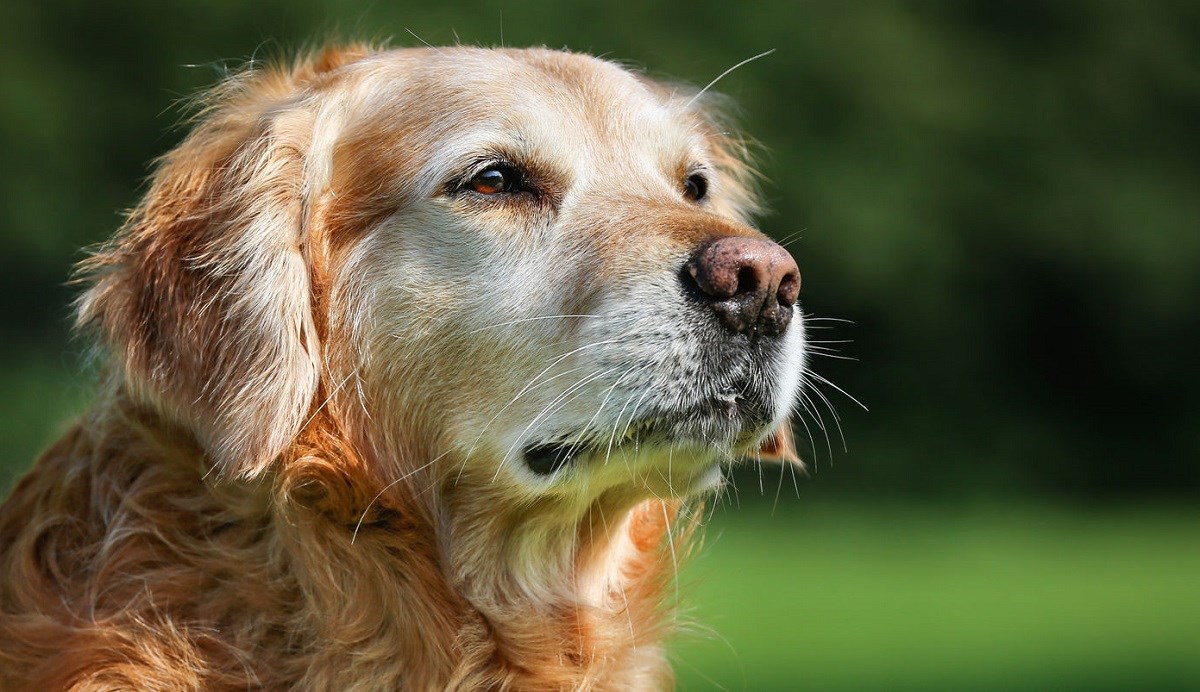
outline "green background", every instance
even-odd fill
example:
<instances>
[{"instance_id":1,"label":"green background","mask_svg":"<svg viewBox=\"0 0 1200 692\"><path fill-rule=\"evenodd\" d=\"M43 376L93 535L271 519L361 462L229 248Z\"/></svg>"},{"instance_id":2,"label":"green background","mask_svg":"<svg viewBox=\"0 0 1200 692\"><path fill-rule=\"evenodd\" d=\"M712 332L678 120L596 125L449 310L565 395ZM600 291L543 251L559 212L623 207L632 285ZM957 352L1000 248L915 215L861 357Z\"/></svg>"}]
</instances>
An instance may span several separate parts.
<instances>
[{"instance_id":1,"label":"green background","mask_svg":"<svg viewBox=\"0 0 1200 692\"><path fill-rule=\"evenodd\" d=\"M812 472L796 481L773 468L736 473L737 488L715 504L705 546L679 578L691 633L675 648L683 688L693 689L1200 689L1200 367L1200 4L1193 2L715 2L647 4L330 2L141 2L7 2L0 15L0 294L4 296L0 361L0 486L6 486L89 398L87 344L69 336L66 279L83 246L105 239L137 197L151 160L181 138L179 101L251 56L272 56L331 37L391 38L393 43L541 44L607 55L660 75L703 85L733 64L770 48L776 52L727 76L718 87L741 105L741 127L759 142L768 204L761 227L788 242L804 273L803 305L812 315L851 322L814 322L813 337L852 361L816 356L813 369L867 405L869 412L825 384L801 441Z\"/></svg>"}]
</instances>

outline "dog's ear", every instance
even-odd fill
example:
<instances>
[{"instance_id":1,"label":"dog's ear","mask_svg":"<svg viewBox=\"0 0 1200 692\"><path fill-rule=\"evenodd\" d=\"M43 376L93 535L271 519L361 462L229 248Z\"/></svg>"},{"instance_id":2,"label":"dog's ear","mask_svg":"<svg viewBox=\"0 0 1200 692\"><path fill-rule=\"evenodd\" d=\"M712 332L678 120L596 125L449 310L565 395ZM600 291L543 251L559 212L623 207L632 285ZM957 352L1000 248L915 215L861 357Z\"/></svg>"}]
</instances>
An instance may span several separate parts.
<instances>
[{"instance_id":1,"label":"dog's ear","mask_svg":"<svg viewBox=\"0 0 1200 692\"><path fill-rule=\"evenodd\" d=\"M761 442L755 455L758 459L775 461L794 465L800 469L804 469L804 463L799 456L795 445L790 422L785 420Z\"/></svg>"},{"instance_id":2,"label":"dog's ear","mask_svg":"<svg viewBox=\"0 0 1200 692\"><path fill-rule=\"evenodd\" d=\"M79 267L79 277L89 286L78 302L78 325L100 333L134 398L193 431L219 472L251 476L267 467L298 433L309 411L319 381L320 355L311 309L310 277L305 256L305 156L311 137L311 119L303 110L286 105L294 89L284 73L249 73L226 83L185 140L158 162L148 192L113 239Z\"/></svg>"}]
</instances>

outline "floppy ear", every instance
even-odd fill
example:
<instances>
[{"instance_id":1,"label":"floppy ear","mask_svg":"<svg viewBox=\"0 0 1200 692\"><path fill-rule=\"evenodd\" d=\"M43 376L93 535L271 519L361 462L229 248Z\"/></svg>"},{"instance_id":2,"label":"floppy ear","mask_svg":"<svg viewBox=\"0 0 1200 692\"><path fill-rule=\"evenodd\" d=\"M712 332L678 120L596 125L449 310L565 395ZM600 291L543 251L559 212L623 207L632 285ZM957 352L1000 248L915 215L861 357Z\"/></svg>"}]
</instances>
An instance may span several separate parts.
<instances>
[{"instance_id":1,"label":"floppy ear","mask_svg":"<svg viewBox=\"0 0 1200 692\"><path fill-rule=\"evenodd\" d=\"M795 445L790 422L785 421L761 442L756 454L757 458L795 465L800 469L804 470L804 463L798 455Z\"/></svg>"},{"instance_id":2,"label":"floppy ear","mask_svg":"<svg viewBox=\"0 0 1200 692\"><path fill-rule=\"evenodd\" d=\"M293 89L275 74L248 74L223 86L217 101L183 142L159 161L147 194L109 244L79 266L80 277L91 285L78 301L78 326L94 329L109 346L130 393L174 421L193 430L215 466L223 473L252 475L267 467L299 432L317 390L320 356L310 305L310 278L304 255L304 156L312 133L309 114L280 100Z\"/></svg>"}]
</instances>

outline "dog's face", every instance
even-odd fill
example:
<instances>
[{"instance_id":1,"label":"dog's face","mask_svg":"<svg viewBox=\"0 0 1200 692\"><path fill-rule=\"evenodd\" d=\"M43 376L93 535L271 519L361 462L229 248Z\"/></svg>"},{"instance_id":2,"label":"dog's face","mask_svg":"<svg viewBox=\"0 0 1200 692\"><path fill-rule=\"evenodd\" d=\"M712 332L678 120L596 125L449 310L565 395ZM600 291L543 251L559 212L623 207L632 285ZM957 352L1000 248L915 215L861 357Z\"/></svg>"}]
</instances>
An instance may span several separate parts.
<instances>
[{"instance_id":1,"label":"dog's face","mask_svg":"<svg viewBox=\"0 0 1200 692\"><path fill-rule=\"evenodd\" d=\"M627 482L632 474L658 492L684 492L713 481L716 462L747 450L787 418L796 394L803 350L802 321L795 315L779 329L735 331L725 323L687 268L699 250L717 239L759 239L743 220L748 197L724 136L684 97L593 58L540 51L452 51L384 61L359 87L371 105L352 117L334 150L332 195L350 200L365 193L354 176L339 190L339 169L376 171L386 179L374 181L395 204L395 212L361 232L348 256L334 303L363 353L356 366L378 408L400 414L389 423L398 428L413 424L413 409L438 422L431 434L448 463L535 491L570 491ZM793 292L778 309L795 312ZM765 299L778 302L778 285ZM790 257L767 258L788 265Z\"/></svg>"},{"instance_id":2,"label":"dog's face","mask_svg":"<svg viewBox=\"0 0 1200 692\"><path fill-rule=\"evenodd\" d=\"M250 170L227 180L230 208L173 251L223 273L192 292L219 289L217 323L193 322L204 335L173 338L219 342L173 347L169 367L213 370L231 362L234 372L185 375L195 386L154 382L164 369L149 340L126 345L125 367L178 417L205 420L198 430L214 457L271 455L322 406L356 419L376 454L393 466L379 471L384 480L421 469L437 479L502 486L522 496L549 494L587 496L630 485L652 493L686 494L713 484L720 463L749 452L787 420L799 387L804 347L803 325L795 301L800 276L787 253L747 225L753 205L738 147L706 113L700 101L594 58L548 51L443 49L384 52L342 60L293 93L255 111L252 124L212 167L231 171L231 161ZM103 322L162 321L165 308L144 297L117 312L104 278L84 300L83 315ZM238 426L234 413L260 420L273 433L265 443ZM182 403L194 390L208 393L212 405ZM217 377L244 379L240 389L214 384ZM164 194L161 174L145 205ZM257 153L253 142L266 138L270 152ZM269 351L240 364L252 348ZM130 340L109 326L111 340Z\"/></svg>"}]
</instances>

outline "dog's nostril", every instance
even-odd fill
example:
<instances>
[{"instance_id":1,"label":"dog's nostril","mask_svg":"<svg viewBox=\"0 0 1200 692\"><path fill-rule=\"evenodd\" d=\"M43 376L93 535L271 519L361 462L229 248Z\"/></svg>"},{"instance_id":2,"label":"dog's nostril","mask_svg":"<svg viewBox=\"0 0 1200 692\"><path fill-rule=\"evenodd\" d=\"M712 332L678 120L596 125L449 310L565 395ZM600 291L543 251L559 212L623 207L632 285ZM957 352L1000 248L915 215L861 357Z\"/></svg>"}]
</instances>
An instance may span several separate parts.
<instances>
[{"instance_id":1,"label":"dog's nostril","mask_svg":"<svg viewBox=\"0 0 1200 692\"><path fill-rule=\"evenodd\" d=\"M683 273L685 288L701 301L707 303L722 324L735 333L744 333L754 338L762 334L773 335L781 333L789 324L800 287L800 275L794 259L781 245L762 237L727 236L718 238L699 247L690 258Z\"/></svg>"},{"instance_id":2,"label":"dog's nostril","mask_svg":"<svg viewBox=\"0 0 1200 692\"><path fill-rule=\"evenodd\" d=\"M797 299L801 284L800 272L796 271L787 274L780 283L777 292L777 298L779 302L783 307L790 308L794 305Z\"/></svg>"},{"instance_id":3,"label":"dog's nostril","mask_svg":"<svg viewBox=\"0 0 1200 692\"><path fill-rule=\"evenodd\" d=\"M744 293L753 292L758 289L759 282L756 268L751 266L744 266L738 271L737 278L737 286L735 295Z\"/></svg>"}]
</instances>

